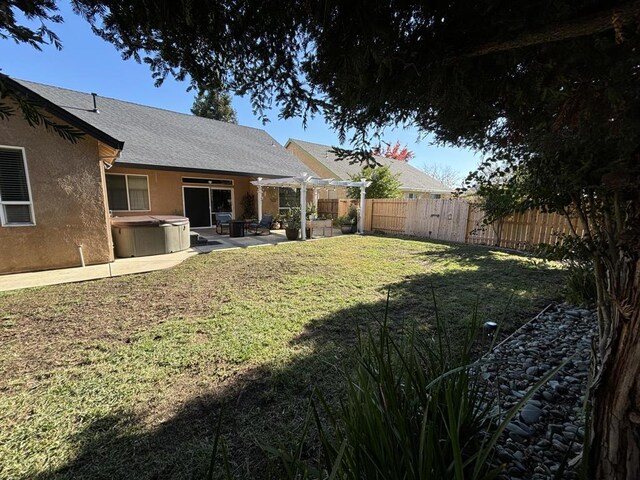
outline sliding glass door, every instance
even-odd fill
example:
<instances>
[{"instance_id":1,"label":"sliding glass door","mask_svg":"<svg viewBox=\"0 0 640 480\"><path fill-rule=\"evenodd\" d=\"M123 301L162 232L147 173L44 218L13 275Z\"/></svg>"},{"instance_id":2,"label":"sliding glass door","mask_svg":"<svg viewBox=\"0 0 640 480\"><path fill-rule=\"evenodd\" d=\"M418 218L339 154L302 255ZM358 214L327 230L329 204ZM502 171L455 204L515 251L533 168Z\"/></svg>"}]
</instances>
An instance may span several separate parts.
<instances>
[{"instance_id":1,"label":"sliding glass door","mask_svg":"<svg viewBox=\"0 0 640 480\"><path fill-rule=\"evenodd\" d=\"M189 218L191 228L208 227L216 226L216 215L222 213L234 215L233 200L233 189L228 189L204 187L187 187L183 187L184 205L185 216Z\"/></svg>"},{"instance_id":2,"label":"sliding glass door","mask_svg":"<svg viewBox=\"0 0 640 480\"><path fill-rule=\"evenodd\" d=\"M224 189L210 188L211 222L212 225L216 225L216 214L225 213L233 216L232 194L232 190L228 189Z\"/></svg>"}]
</instances>

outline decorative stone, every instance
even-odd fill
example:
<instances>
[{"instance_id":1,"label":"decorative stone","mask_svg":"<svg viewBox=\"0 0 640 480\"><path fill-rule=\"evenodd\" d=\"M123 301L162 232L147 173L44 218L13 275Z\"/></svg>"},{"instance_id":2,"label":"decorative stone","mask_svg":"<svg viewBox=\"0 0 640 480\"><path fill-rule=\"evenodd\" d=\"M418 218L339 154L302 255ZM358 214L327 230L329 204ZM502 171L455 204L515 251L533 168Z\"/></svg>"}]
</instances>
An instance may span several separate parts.
<instances>
[{"instance_id":1,"label":"decorative stone","mask_svg":"<svg viewBox=\"0 0 640 480\"><path fill-rule=\"evenodd\" d=\"M540 418L543 412L541 409L531 404L525 405L520 413L522 420L529 425L535 424Z\"/></svg>"},{"instance_id":2,"label":"decorative stone","mask_svg":"<svg viewBox=\"0 0 640 480\"><path fill-rule=\"evenodd\" d=\"M500 411L502 415L528 393L539 377L569 359L559 374L539 390L522 408L517 419L510 422L496 447L496 461L506 464L506 470L497 478L501 480L526 479L541 480L554 477L569 451L579 452L584 436L583 418L581 414L590 364L590 344L597 331L597 318L592 311L575 308L564 304L551 308L515 333L486 356L493 368L481 369L482 372L496 372L491 375L481 375L500 400ZM566 468L562 478L568 480L578 480L576 468Z\"/></svg>"}]
</instances>

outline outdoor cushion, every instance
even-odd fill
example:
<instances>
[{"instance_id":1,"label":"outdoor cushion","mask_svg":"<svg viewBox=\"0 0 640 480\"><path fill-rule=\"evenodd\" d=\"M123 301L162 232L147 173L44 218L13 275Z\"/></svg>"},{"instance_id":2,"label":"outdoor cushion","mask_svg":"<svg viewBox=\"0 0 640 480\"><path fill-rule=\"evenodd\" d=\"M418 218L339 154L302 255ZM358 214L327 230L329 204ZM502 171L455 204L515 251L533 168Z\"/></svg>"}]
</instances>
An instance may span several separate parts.
<instances>
[{"instance_id":1,"label":"outdoor cushion","mask_svg":"<svg viewBox=\"0 0 640 480\"><path fill-rule=\"evenodd\" d=\"M221 234L225 233L228 234L229 232L229 226L232 218L230 214L216 214L216 233Z\"/></svg>"},{"instance_id":2,"label":"outdoor cushion","mask_svg":"<svg viewBox=\"0 0 640 480\"><path fill-rule=\"evenodd\" d=\"M249 226L249 232L256 234L270 234L270 229L273 222L273 215L264 215L259 223L251 223Z\"/></svg>"}]
</instances>

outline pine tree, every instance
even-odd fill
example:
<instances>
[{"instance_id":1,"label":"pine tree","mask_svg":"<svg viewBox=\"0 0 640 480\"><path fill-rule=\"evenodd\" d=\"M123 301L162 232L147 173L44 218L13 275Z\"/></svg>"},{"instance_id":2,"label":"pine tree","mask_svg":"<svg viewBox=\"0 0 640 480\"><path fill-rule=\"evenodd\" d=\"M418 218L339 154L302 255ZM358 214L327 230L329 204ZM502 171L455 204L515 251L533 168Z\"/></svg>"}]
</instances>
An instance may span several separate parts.
<instances>
[{"instance_id":1,"label":"pine tree","mask_svg":"<svg viewBox=\"0 0 640 480\"><path fill-rule=\"evenodd\" d=\"M201 89L195 99L191 111L194 115L235 124L237 123L237 117L236 112L232 105L231 95L227 92L210 89Z\"/></svg>"}]
</instances>

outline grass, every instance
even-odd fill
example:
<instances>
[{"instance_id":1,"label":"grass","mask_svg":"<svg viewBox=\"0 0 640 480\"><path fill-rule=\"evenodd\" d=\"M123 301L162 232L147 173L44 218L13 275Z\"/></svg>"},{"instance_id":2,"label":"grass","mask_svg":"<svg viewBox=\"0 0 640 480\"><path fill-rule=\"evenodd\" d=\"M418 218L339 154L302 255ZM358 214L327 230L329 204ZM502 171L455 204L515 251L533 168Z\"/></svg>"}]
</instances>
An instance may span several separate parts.
<instances>
[{"instance_id":1,"label":"grass","mask_svg":"<svg viewBox=\"0 0 640 480\"><path fill-rule=\"evenodd\" d=\"M436 293L440 315L462 333L479 298L481 318L498 320L505 331L513 330L558 295L563 273L553 264L540 265L531 259L477 247L434 243L408 239L349 236L318 242L299 243L256 249L228 251L195 257L173 269L146 274L0 294L0 478L201 478L207 470L216 421L223 405L225 412L222 426L236 473L247 478L260 477L264 464L255 442L287 443L295 440L303 424L311 388L317 387L329 401L335 401L344 385L336 367L350 363L357 339L356 329L371 323L384 309L387 288L391 288L390 322L413 318L428 324L433 317L432 287Z\"/></svg>"}]
</instances>

